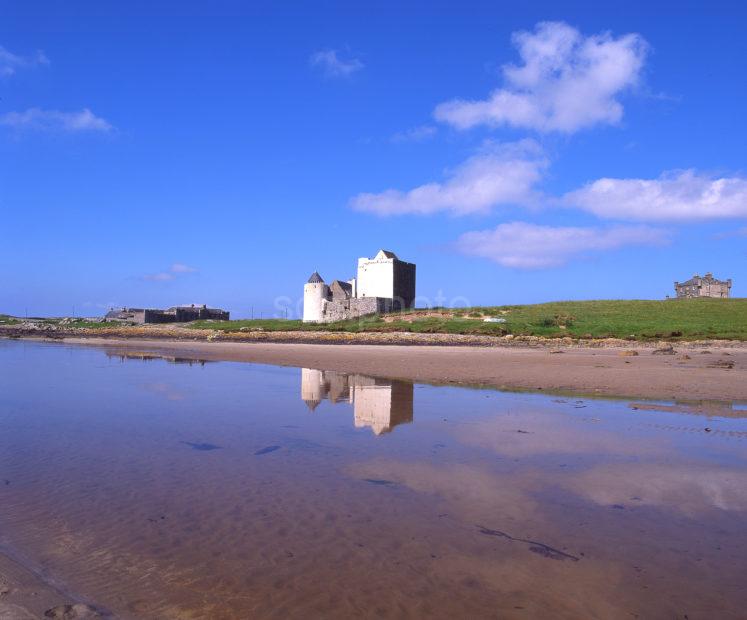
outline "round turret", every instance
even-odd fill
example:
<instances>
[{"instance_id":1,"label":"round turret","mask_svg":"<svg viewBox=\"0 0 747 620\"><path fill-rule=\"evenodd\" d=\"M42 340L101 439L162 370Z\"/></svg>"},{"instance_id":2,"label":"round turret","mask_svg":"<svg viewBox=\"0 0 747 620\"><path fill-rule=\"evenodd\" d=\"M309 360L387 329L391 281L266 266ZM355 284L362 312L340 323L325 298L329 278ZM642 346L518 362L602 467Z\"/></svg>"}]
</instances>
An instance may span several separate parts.
<instances>
[{"instance_id":1,"label":"round turret","mask_svg":"<svg viewBox=\"0 0 747 620\"><path fill-rule=\"evenodd\" d=\"M329 289L320 275L315 271L304 286L304 295L303 322L318 322L322 320L324 308L329 294Z\"/></svg>"}]
</instances>

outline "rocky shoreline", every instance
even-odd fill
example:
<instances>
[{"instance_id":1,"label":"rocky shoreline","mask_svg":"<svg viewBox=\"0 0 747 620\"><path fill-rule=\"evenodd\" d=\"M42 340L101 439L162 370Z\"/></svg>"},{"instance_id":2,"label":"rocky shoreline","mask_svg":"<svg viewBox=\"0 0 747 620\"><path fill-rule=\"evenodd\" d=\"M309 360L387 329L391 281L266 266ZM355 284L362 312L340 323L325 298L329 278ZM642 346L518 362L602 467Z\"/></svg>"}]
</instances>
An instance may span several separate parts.
<instances>
[{"instance_id":1,"label":"rocky shoreline","mask_svg":"<svg viewBox=\"0 0 747 620\"><path fill-rule=\"evenodd\" d=\"M11 338L40 338L53 339L78 338L187 341L200 342L310 344L367 345L433 346L565 348L625 348L630 346L653 349L670 346L740 348L745 346L745 342L734 340L695 340L689 341L675 338L649 341L640 341L612 338L555 338L536 336L498 336L436 333L390 332L280 331L266 331L261 329L227 332L221 330L197 329L174 325L117 326L88 328L75 326L71 323L50 323L25 321L14 325L0 325L0 337Z\"/></svg>"}]
</instances>

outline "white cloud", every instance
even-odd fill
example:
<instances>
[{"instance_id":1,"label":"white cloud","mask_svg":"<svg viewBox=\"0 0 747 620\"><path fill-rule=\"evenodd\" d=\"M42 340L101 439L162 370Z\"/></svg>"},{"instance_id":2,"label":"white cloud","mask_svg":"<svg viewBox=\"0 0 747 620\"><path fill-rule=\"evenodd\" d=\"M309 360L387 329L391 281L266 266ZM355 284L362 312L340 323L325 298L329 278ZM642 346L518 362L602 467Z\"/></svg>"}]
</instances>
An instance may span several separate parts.
<instances>
[{"instance_id":1,"label":"white cloud","mask_svg":"<svg viewBox=\"0 0 747 620\"><path fill-rule=\"evenodd\" d=\"M144 280L158 282L171 281L175 279L176 275L170 272L159 272L152 274L146 274L143 278Z\"/></svg>"},{"instance_id":2,"label":"white cloud","mask_svg":"<svg viewBox=\"0 0 747 620\"><path fill-rule=\"evenodd\" d=\"M564 204L583 209L603 218L646 221L681 221L747 217L747 177L716 177L700 174L693 170L666 172L657 179L626 179L604 178L592 182L578 190L566 194L563 199Z\"/></svg>"},{"instance_id":3,"label":"white cloud","mask_svg":"<svg viewBox=\"0 0 747 620\"><path fill-rule=\"evenodd\" d=\"M435 135L437 131L436 127L429 125L422 125L407 130L395 133L390 140L395 143L410 142L421 142Z\"/></svg>"},{"instance_id":4,"label":"white cloud","mask_svg":"<svg viewBox=\"0 0 747 620\"><path fill-rule=\"evenodd\" d=\"M533 187L541 178L547 163L540 146L532 140L524 140L520 142L489 146L448 173L446 181L425 184L405 192L393 189L378 193L362 193L353 198L350 204L356 210L375 213L379 215L393 215L409 213L424 214L446 211L458 215L488 212L492 207L502 204L530 204L535 198Z\"/></svg>"},{"instance_id":5,"label":"white cloud","mask_svg":"<svg viewBox=\"0 0 747 620\"><path fill-rule=\"evenodd\" d=\"M181 263L174 263L171 267L171 272L176 273L192 273L197 271L197 269L188 265Z\"/></svg>"},{"instance_id":6,"label":"white cloud","mask_svg":"<svg viewBox=\"0 0 747 620\"><path fill-rule=\"evenodd\" d=\"M616 124L623 116L623 107L617 98L621 93L637 84L645 59L648 45L638 34L629 34L616 38L607 32L586 37L574 28L562 22L542 22L537 25L534 32L514 32L513 41L523 62L519 65L507 65L503 67L504 87L493 91L488 99L473 101L459 99L440 104L434 111L435 118L463 130L482 124L492 126L507 125L544 132L555 131L569 133L598 124Z\"/></svg>"},{"instance_id":7,"label":"white cloud","mask_svg":"<svg viewBox=\"0 0 747 620\"><path fill-rule=\"evenodd\" d=\"M561 266L574 257L590 251L612 250L631 245L659 245L667 242L668 237L663 231L643 226L619 226L607 228L581 227L558 227L544 226L521 222L503 223L491 230L469 232L462 235L456 243L457 250L464 254L487 258L505 267L525 269L535 269Z\"/></svg>"},{"instance_id":8,"label":"white cloud","mask_svg":"<svg viewBox=\"0 0 747 620\"><path fill-rule=\"evenodd\" d=\"M198 271L197 269L183 263L174 263L168 271L159 272L143 276L143 280L157 282L166 282L175 280L179 276L190 273L194 273Z\"/></svg>"},{"instance_id":9,"label":"white cloud","mask_svg":"<svg viewBox=\"0 0 747 620\"><path fill-rule=\"evenodd\" d=\"M601 505L627 504L634 496L636 505L663 506L691 516L702 515L716 508L723 511L747 512L747 475L742 469L728 469L723 466L699 465L690 461L684 464L668 461L660 464L642 462L599 466L570 477L565 477L560 483L581 496ZM688 473L683 476L683 466Z\"/></svg>"},{"instance_id":10,"label":"white cloud","mask_svg":"<svg viewBox=\"0 0 747 620\"><path fill-rule=\"evenodd\" d=\"M747 237L747 227L743 227L738 229L714 234L711 238L718 239L722 239L738 237Z\"/></svg>"},{"instance_id":11,"label":"white cloud","mask_svg":"<svg viewBox=\"0 0 747 620\"><path fill-rule=\"evenodd\" d=\"M10 112L0 116L0 124L17 129L26 129L69 132L69 133L90 131L107 132L113 129L112 125L104 119L95 115L87 108L74 112L65 112L54 110L46 110L38 108L30 108L23 112Z\"/></svg>"},{"instance_id":12,"label":"white cloud","mask_svg":"<svg viewBox=\"0 0 747 620\"><path fill-rule=\"evenodd\" d=\"M352 58L345 60L339 57L336 50L322 50L311 55L310 60L311 65L322 69L327 76L332 77L348 77L354 73L364 68L364 64L358 58Z\"/></svg>"},{"instance_id":13,"label":"white cloud","mask_svg":"<svg viewBox=\"0 0 747 620\"><path fill-rule=\"evenodd\" d=\"M0 77L8 77L16 73L18 69L28 68L33 66L49 64L49 61L42 51L38 51L32 56L27 57L18 55L11 52L0 45Z\"/></svg>"}]
</instances>

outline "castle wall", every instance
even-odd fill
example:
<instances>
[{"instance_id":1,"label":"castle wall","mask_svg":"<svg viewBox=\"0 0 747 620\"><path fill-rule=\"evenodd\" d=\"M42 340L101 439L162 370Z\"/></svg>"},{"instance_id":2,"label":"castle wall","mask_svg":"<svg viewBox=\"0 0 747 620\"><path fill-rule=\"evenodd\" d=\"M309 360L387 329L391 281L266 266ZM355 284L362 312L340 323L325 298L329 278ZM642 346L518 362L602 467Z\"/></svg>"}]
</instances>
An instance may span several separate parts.
<instances>
[{"instance_id":1,"label":"castle wall","mask_svg":"<svg viewBox=\"0 0 747 620\"><path fill-rule=\"evenodd\" d=\"M391 259L384 259L380 260L376 259L360 258L358 262L357 283L357 294L358 298L369 297L393 298L394 294L394 261Z\"/></svg>"},{"instance_id":2,"label":"castle wall","mask_svg":"<svg viewBox=\"0 0 747 620\"><path fill-rule=\"evenodd\" d=\"M176 315L166 311L147 309L143 311L143 323L170 323L176 321Z\"/></svg>"},{"instance_id":3,"label":"castle wall","mask_svg":"<svg viewBox=\"0 0 747 620\"><path fill-rule=\"evenodd\" d=\"M229 320L229 313L222 310L198 306L193 307L174 307L167 312L174 314L173 322L187 322L197 320Z\"/></svg>"},{"instance_id":4,"label":"castle wall","mask_svg":"<svg viewBox=\"0 0 747 620\"><path fill-rule=\"evenodd\" d=\"M319 322L331 322L361 317L367 315L392 311L393 301L394 300L376 297L361 298L327 302L322 312Z\"/></svg>"},{"instance_id":5,"label":"castle wall","mask_svg":"<svg viewBox=\"0 0 747 620\"><path fill-rule=\"evenodd\" d=\"M399 261L395 261L393 265L393 297L396 302L394 310L400 310L414 307L416 284L416 264Z\"/></svg>"}]
</instances>

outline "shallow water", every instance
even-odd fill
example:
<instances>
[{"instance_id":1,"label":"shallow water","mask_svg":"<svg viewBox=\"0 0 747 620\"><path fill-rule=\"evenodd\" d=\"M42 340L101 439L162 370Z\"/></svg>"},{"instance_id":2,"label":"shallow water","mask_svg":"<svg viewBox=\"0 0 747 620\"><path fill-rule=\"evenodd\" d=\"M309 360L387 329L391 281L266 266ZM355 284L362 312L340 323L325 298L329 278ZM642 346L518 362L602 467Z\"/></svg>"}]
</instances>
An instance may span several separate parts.
<instances>
[{"instance_id":1,"label":"shallow water","mask_svg":"<svg viewBox=\"0 0 747 620\"><path fill-rule=\"evenodd\" d=\"M211 363L93 348L0 340L0 547L52 581L120 618L348 618L352 617L525 618L745 618L747 607L747 414L744 407L598 400L420 385L330 372L226 362Z\"/></svg>"}]
</instances>

